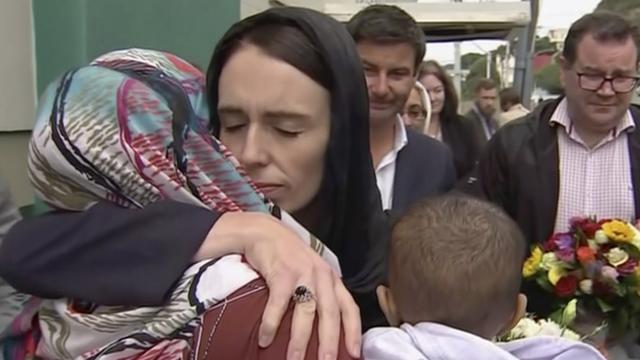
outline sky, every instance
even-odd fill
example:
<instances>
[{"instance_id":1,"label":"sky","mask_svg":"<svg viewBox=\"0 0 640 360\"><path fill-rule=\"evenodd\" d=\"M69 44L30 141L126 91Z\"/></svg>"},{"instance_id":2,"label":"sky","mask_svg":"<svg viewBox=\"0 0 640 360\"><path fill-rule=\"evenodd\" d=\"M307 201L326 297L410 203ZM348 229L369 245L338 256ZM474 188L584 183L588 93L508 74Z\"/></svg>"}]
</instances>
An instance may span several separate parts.
<instances>
[{"instance_id":1,"label":"sky","mask_svg":"<svg viewBox=\"0 0 640 360\"><path fill-rule=\"evenodd\" d=\"M538 21L538 35L545 36L549 29L558 28L568 28L572 22L576 20L583 15L588 13L594 10L600 0L540 0L540 11ZM443 64L449 63L453 63L454 59L453 43L435 43L427 45L427 59L434 59ZM505 42L499 41L476 40L463 42L461 46L461 53L476 52L480 53L487 52L496 48ZM498 2L513 1L515 0L494 0ZM418 0L418 2L431 2L428 0ZM471 2L479 0L462 0L465 2Z\"/></svg>"}]
</instances>

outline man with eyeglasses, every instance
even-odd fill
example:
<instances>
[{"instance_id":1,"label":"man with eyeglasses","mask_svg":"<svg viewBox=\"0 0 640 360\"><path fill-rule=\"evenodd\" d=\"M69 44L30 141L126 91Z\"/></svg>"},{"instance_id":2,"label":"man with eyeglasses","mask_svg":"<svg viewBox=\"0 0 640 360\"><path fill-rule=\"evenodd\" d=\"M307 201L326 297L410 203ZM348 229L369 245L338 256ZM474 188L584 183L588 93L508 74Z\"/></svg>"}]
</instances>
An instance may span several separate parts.
<instances>
[{"instance_id":1,"label":"man with eyeglasses","mask_svg":"<svg viewBox=\"0 0 640 360\"><path fill-rule=\"evenodd\" d=\"M640 44L639 29L620 15L607 12L594 12L583 17L572 24L564 43L564 48L559 61L565 96L560 99L544 102L524 118L508 123L494 135L479 163L477 189L489 200L498 204L519 224L530 244L542 242L554 233L568 231L570 218L579 216L613 217L630 220L640 217L640 108L630 104L632 94L638 82L638 51ZM546 316L533 294L529 294L530 310Z\"/></svg>"}]
</instances>

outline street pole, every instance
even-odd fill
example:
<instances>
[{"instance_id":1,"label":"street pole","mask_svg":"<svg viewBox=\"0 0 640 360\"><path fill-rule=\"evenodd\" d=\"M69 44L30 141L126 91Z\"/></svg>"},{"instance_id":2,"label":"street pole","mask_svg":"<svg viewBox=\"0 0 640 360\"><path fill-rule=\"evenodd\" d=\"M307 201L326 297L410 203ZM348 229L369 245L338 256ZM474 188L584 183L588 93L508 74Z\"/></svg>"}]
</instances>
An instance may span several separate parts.
<instances>
[{"instance_id":1,"label":"street pole","mask_svg":"<svg viewBox=\"0 0 640 360\"><path fill-rule=\"evenodd\" d=\"M492 56L491 51L488 51L486 55L487 55L487 59L486 74L486 78L489 79L491 78L491 68Z\"/></svg>"},{"instance_id":2,"label":"street pole","mask_svg":"<svg viewBox=\"0 0 640 360\"><path fill-rule=\"evenodd\" d=\"M460 100L461 97L461 86L462 80L461 57L461 46L460 42L455 42L454 45L454 85L457 95Z\"/></svg>"},{"instance_id":3,"label":"street pole","mask_svg":"<svg viewBox=\"0 0 640 360\"><path fill-rule=\"evenodd\" d=\"M462 81L461 56L461 43L458 41L454 43L454 85L457 95L458 99L462 99L462 91L461 87ZM462 2L462 0L451 0L451 2ZM462 101L458 101L459 107L459 112Z\"/></svg>"}]
</instances>

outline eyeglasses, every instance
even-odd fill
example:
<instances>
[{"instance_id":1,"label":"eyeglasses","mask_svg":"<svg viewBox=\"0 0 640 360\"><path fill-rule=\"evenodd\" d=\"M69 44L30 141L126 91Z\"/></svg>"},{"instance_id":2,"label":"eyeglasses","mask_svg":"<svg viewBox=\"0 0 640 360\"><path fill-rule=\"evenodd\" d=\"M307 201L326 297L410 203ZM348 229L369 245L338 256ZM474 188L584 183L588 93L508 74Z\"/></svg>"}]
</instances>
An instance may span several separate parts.
<instances>
[{"instance_id":1,"label":"eyeglasses","mask_svg":"<svg viewBox=\"0 0 640 360\"><path fill-rule=\"evenodd\" d=\"M403 114L407 116L407 117L413 120L421 121L425 119L426 119L426 115L427 115L425 111L416 106L412 106Z\"/></svg>"},{"instance_id":2,"label":"eyeglasses","mask_svg":"<svg viewBox=\"0 0 640 360\"><path fill-rule=\"evenodd\" d=\"M614 92L619 93L627 93L632 91L638 83L640 77L636 76L616 76L612 77L579 72L575 72L578 76L578 83L581 88L588 91L598 91L603 86L605 82L609 82Z\"/></svg>"}]
</instances>

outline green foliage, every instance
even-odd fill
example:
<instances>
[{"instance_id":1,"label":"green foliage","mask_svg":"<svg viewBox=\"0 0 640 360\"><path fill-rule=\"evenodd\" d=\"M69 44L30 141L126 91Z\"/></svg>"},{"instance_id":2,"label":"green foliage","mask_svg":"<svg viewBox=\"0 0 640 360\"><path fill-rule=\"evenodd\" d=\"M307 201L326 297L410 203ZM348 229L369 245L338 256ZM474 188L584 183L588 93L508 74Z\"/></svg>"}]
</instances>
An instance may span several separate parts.
<instances>
[{"instance_id":1,"label":"green foliage","mask_svg":"<svg viewBox=\"0 0 640 360\"><path fill-rule=\"evenodd\" d=\"M478 53L467 53L461 56L461 68L464 69L470 69L473 64L479 59L485 57L485 55Z\"/></svg>"},{"instance_id":2,"label":"green foliage","mask_svg":"<svg viewBox=\"0 0 640 360\"><path fill-rule=\"evenodd\" d=\"M534 76L535 81L537 86L545 90L551 94L556 95L563 93L563 88L560 81L560 69L559 65L553 62L546 66L536 73Z\"/></svg>"},{"instance_id":3,"label":"green foliage","mask_svg":"<svg viewBox=\"0 0 640 360\"><path fill-rule=\"evenodd\" d=\"M462 86L462 96L463 100L468 100L473 99L475 86L480 79L486 78L487 57L483 55L474 62L469 69L469 72ZM501 82L500 76L497 70L496 60L494 55L492 58L491 71L491 77L499 87Z\"/></svg>"},{"instance_id":4,"label":"green foliage","mask_svg":"<svg viewBox=\"0 0 640 360\"><path fill-rule=\"evenodd\" d=\"M624 13L634 9L640 8L640 5L637 0L602 0L595 9L598 10L608 10L616 12Z\"/></svg>"},{"instance_id":5,"label":"green foliage","mask_svg":"<svg viewBox=\"0 0 640 360\"><path fill-rule=\"evenodd\" d=\"M625 16L637 25L640 26L640 1L636 0L602 0L597 6L596 10L607 10L619 13Z\"/></svg>"},{"instance_id":6,"label":"green foliage","mask_svg":"<svg viewBox=\"0 0 640 360\"><path fill-rule=\"evenodd\" d=\"M534 52L538 52L548 50L557 50L555 45L551 42L549 36L544 36L546 37L537 37L535 41L534 48Z\"/></svg>"}]
</instances>

